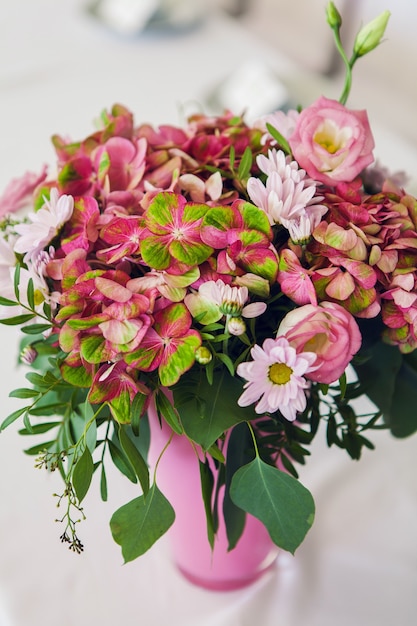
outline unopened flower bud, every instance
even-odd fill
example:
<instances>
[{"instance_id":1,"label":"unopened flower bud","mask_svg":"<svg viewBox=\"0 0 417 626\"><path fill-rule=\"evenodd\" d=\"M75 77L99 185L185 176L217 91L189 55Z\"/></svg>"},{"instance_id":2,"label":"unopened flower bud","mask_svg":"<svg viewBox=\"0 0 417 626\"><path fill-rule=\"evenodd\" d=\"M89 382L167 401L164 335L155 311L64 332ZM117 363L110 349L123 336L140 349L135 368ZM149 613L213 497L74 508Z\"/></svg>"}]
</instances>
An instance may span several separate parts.
<instances>
[{"instance_id":1,"label":"unopened flower bud","mask_svg":"<svg viewBox=\"0 0 417 626\"><path fill-rule=\"evenodd\" d=\"M20 354L20 361L25 364L27 365L31 365L35 360L38 355L38 353L36 349L32 346L30 345L26 345L22 350Z\"/></svg>"},{"instance_id":2,"label":"unopened flower bud","mask_svg":"<svg viewBox=\"0 0 417 626\"><path fill-rule=\"evenodd\" d=\"M327 21L331 28L339 30L342 24L342 19L340 14L333 2L329 2L326 8L326 13Z\"/></svg>"},{"instance_id":3,"label":"unopened flower bud","mask_svg":"<svg viewBox=\"0 0 417 626\"><path fill-rule=\"evenodd\" d=\"M228 320L227 325L227 329L230 334L237 336L244 334L246 331L246 326L245 322L242 317L233 317Z\"/></svg>"},{"instance_id":4,"label":"unopened flower bud","mask_svg":"<svg viewBox=\"0 0 417 626\"><path fill-rule=\"evenodd\" d=\"M354 54L358 57L363 56L378 46L383 36L391 13L387 10L367 24L360 30L355 39L354 46Z\"/></svg>"},{"instance_id":5,"label":"unopened flower bud","mask_svg":"<svg viewBox=\"0 0 417 626\"><path fill-rule=\"evenodd\" d=\"M205 365L209 363L212 359L212 354L208 348L204 346L200 346L196 351L195 355L196 361L200 364Z\"/></svg>"}]
</instances>

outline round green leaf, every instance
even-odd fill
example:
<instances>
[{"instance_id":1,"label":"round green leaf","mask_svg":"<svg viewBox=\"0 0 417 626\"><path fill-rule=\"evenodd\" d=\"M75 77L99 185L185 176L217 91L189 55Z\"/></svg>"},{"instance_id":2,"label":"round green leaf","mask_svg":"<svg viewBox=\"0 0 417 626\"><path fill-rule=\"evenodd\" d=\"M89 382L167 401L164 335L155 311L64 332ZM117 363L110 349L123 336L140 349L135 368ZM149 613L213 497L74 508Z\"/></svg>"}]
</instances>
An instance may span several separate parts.
<instances>
[{"instance_id":1,"label":"round green leaf","mask_svg":"<svg viewBox=\"0 0 417 626\"><path fill-rule=\"evenodd\" d=\"M304 539L314 520L315 508L313 499L309 491L296 479L272 466L267 464L257 456L253 461L239 469L233 477L230 489L230 497L236 505L262 521L276 545L293 554Z\"/></svg>"}]
</instances>

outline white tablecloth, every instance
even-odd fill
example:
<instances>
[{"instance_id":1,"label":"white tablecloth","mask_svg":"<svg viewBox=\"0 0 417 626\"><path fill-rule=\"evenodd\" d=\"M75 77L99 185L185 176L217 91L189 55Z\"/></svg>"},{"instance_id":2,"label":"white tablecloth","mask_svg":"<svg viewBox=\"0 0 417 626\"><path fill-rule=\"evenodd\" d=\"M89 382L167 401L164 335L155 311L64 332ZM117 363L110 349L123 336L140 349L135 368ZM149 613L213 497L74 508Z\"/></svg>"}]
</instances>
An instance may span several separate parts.
<instances>
[{"instance_id":1,"label":"white tablecloth","mask_svg":"<svg viewBox=\"0 0 417 626\"><path fill-rule=\"evenodd\" d=\"M0 626L73 626L86 623L92 626L135 625L158 626L167 622L180 626L371 626L410 626L416 623L417 601L417 519L416 438L398 442L384 432L373 435L377 451L366 451L360 463L350 461L345 452L326 448L323 432L313 447L312 456L301 477L314 494L317 510L315 525L294 557L282 553L276 568L250 588L228 593L206 592L187 583L171 566L165 540L139 560L123 567L120 551L110 536L108 521L113 511L138 493L114 472L110 478L110 502L100 502L97 483L85 502L86 520L79 529L86 548L83 556L74 555L59 543L60 527L54 520L59 514L53 494L62 487L57 476L33 469L33 458L21 454L24 442L13 426L0 435ZM246 60L264 61L284 76L289 70L286 61L246 36L236 25L214 15L199 28L186 34L149 34L126 40L101 27L83 12L80 0L0 0L0 189L4 188L10 178L54 160L48 137L56 132L81 138L91 131L91 124L103 108L120 101L132 108L138 121L158 123L182 122L181 110L203 99L221 80ZM15 369L17 340L15 331L0 326L0 378L1 406L0 419L22 404L7 397L10 390L21 385L25 371ZM389 166L416 168L415 148L379 129L378 146Z\"/></svg>"}]
</instances>

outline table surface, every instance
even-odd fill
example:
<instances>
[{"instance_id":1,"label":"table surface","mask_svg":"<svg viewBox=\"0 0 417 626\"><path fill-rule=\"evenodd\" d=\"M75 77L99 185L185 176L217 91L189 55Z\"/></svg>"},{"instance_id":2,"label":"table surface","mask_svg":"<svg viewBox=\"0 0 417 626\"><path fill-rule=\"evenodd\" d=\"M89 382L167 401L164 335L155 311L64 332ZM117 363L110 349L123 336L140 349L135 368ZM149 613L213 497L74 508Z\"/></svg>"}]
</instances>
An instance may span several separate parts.
<instances>
[{"instance_id":1,"label":"table surface","mask_svg":"<svg viewBox=\"0 0 417 626\"><path fill-rule=\"evenodd\" d=\"M166 539L139 560L124 566L119 549L111 538L108 522L113 511L138 493L120 476L111 474L109 503L101 503L96 484L84 503L87 519L79 530L86 548L83 555L73 555L59 543L60 526L54 522L57 512L53 493L61 488L57 476L33 469L33 459L22 454L23 441L13 426L0 435L0 626L73 626L78 623L105 626L115 624L157 626L166 622L183 626L335 626L412 626L417 608L417 543L416 539L417 491L415 471L416 439L395 440L385 432L373 434L376 451L366 451L360 463L352 462L343 451L326 449L323 432L313 447L311 458L300 476L315 497L317 512L314 526L294 557L281 553L277 567L250 588L228 593L206 592L186 582L170 563ZM132 109L138 122L181 123L185 111L202 104L219 83L248 60L267 64L281 77L295 76L297 69L223 16L212 14L197 29L184 33L149 33L126 39L101 26L83 11L83 2L75 0L0 1L0 191L10 178L54 160L49 138L55 132L81 138L92 130L92 122L104 108L121 101ZM17 332L0 326L0 392L3 417L20 405L8 396L10 390L22 385L25 371L16 367ZM415 168L417 160L415 147L379 128L376 133L378 155L392 168ZM314 98L321 87L320 80L300 82L299 95L309 87Z\"/></svg>"}]
</instances>

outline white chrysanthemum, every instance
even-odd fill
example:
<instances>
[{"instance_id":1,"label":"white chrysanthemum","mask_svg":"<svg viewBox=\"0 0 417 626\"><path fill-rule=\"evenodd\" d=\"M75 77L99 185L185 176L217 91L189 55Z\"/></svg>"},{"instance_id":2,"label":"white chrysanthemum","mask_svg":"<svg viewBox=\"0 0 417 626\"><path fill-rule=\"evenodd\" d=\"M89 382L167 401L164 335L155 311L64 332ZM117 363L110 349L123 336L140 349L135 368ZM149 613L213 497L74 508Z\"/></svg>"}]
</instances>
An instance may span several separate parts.
<instances>
[{"instance_id":1,"label":"white chrysanthemum","mask_svg":"<svg viewBox=\"0 0 417 626\"><path fill-rule=\"evenodd\" d=\"M57 234L64 223L68 221L73 213L74 201L72 196L66 195L59 196L58 189L52 188L50 194L50 200L45 200L43 207L36 212L28 215L29 222L27 222L16 225L15 230L19 236L15 243L14 249L16 253L25 254L25 261L32 259L38 255L40 251L46 247Z\"/></svg>"},{"instance_id":2,"label":"white chrysanthemum","mask_svg":"<svg viewBox=\"0 0 417 626\"><path fill-rule=\"evenodd\" d=\"M238 401L239 406L248 406L257 402L255 412L259 414L273 413L279 410L284 417L290 421L294 421L298 412L302 412L306 406L305 389L309 388L309 383L303 375L315 369L313 364L316 359L316 354L311 352L303 352L298 354L285 337L279 337L275 339L265 339L262 348L256 344L251 351L252 361L239 364L237 370L238 375L247 380L244 386L244 391Z\"/></svg>"},{"instance_id":3,"label":"white chrysanthemum","mask_svg":"<svg viewBox=\"0 0 417 626\"><path fill-rule=\"evenodd\" d=\"M248 291L247 287L231 286L219 279L216 281L208 281L202 284L199 289L199 295L216 304L219 308L221 314L233 317L238 317L243 316L247 318L255 317L262 314L266 309L266 304L263 302L257 302L245 305L248 299Z\"/></svg>"}]
</instances>

